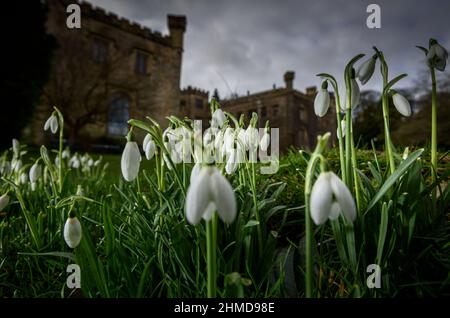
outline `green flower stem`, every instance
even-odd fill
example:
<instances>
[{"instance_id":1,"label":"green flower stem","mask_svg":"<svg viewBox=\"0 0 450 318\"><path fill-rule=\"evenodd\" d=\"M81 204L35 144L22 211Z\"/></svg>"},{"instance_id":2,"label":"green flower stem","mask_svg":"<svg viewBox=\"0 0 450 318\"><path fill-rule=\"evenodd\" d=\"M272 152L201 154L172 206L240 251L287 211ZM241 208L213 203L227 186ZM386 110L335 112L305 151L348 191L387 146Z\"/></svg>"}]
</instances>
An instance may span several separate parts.
<instances>
[{"instance_id":1,"label":"green flower stem","mask_svg":"<svg viewBox=\"0 0 450 318\"><path fill-rule=\"evenodd\" d=\"M256 221L258 222L257 227L258 246L259 248L259 255L262 256L263 252L263 244L260 217L259 213L257 196L256 179L255 163L253 162L251 163L252 183L252 190L253 202L255 209L255 213Z\"/></svg>"},{"instance_id":2,"label":"green flower stem","mask_svg":"<svg viewBox=\"0 0 450 318\"><path fill-rule=\"evenodd\" d=\"M381 71L383 79L383 85L382 104L385 138L385 149L386 157L389 162L390 171L390 175L394 173L395 169L395 163L394 159L391 139L390 135L389 120L389 110L388 93L385 89L388 83L388 67L382 52L375 48L374 48L380 60L381 64Z\"/></svg>"},{"instance_id":3,"label":"green flower stem","mask_svg":"<svg viewBox=\"0 0 450 318\"><path fill-rule=\"evenodd\" d=\"M360 191L359 180L357 170L357 160L356 149L354 143L353 128L352 121L350 121L351 128L350 129L350 136L352 155L353 175L355 188L355 192L357 209L358 213L360 210Z\"/></svg>"},{"instance_id":4,"label":"green flower stem","mask_svg":"<svg viewBox=\"0 0 450 318\"><path fill-rule=\"evenodd\" d=\"M336 101L336 115L338 130L337 135L338 133L339 151L340 158L341 172L341 179L342 177L344 183L346 183L346 169L344 155L344 141L342 135L342 127L340 115L340 107L341 109L339 94L337 90L335 91Z\"/></svg>"},{"instance_id":5,"label":"green flower stem","mask_svg":"<svg viewBox=\"0 0 450 318\"><path fill-rule=\"evenodd\" d=\"M437 111L436 106L437 108L436 98L437 100L436 82L435 71L433 67L431 67L430 70L432 82L432 111L431 118L432 116L431 147L431 173L432 183L436 182L437 173L437 169L438 165L437 164ZM432 206L433 212L436 211L436 207L437 195L436 187L433 187L432 192Z\"/></svg>"},{"instance_id":6,"label":"green flower stem","mask_svg":"<svg viewBox=\"0 0 450 318\"><path fill-rule=\"evenodd\" d=\"M346 97L348 98L347 104L346 117L346 125L345 148L345 166L346 176L345 180L347 185L349 189L353 189L352 174L351 175L352 171L351 163L352 155L351 128L352 118L350 104L350 95ZM352 89L348 88L348 91Z\"/></svg>"},{"instance_id":7,"label":"green flower stem","mask_svg":"<svg viewBox=\"0 0 450 318\"><path fill-rule=\"evenodd\" d=\"M57 109L59 108L54 107L55 111L56 111L58 116L59 132L59 146L58 157L59 163L58 170L59 192L61 195L63 184L63 164L62 160L63 144L64 121L64 119L62 113Z\"/></svg>"},{"instance_id":8,"label":"green flower stem","mask_svg":"<svg viewBox=\"0 0 450 318\"><path fill-rule=\"evenodd\" d=\"M305 188L304 192L305 196L305 235L306 239L305 242L306 246L305 250L306 254L306 278L305 280L306 284L305 289L307 298L311 298L313 295L313 257L312 253L313 245L313 232L311 216L310 211L310 198L312 187L314 175L316 169L317 161L321 159L321 154L325 148L331 133L327 133L323 136L319 136L317 145L315 150L311 156L307 167L305 179Z\"/></svg>"},{"instance_id":9,"label":"green flower stem","mask_svg":"<svg viewBox=\"0 0 450 318\"><path fill-rule=\"evenodd\" d=\"M207 255L207 298L215 298L217 293L216 294L217 272L217 262L216 258L217 240L217 217L216 213L213 213L212 219L206 223Z\"/></svg>"}]
</instances>

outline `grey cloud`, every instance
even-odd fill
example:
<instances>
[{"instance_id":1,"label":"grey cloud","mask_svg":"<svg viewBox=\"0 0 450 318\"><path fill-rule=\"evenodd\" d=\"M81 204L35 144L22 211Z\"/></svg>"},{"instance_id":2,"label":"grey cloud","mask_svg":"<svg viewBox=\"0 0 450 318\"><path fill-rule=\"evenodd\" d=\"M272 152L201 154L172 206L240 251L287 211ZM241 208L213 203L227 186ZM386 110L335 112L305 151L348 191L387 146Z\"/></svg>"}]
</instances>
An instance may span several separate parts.
<instances>
[{"instance_id":1,"label":"grey cloud","mask_svg":"<svg viewBox=\"0 0 450 318\"><path fill-rule=\"evenodd\" d=\"M233 91L243 95L248 89L252 92L269 89L273 83L283 86L282 75L288 69L296 71L295 87L301 90L310 85L317 85L320 81L314 76L319 72L329 72L341 79L345 62L358 53L374 54L371 48L374 44L384 51L390 66L391 77L406 72L411 76L399 86L411 85L415 76L422 69L423 56L414 46L419 44L426 45L429 37L436 37L445 47L450 47L450 24L448 16L450 1L421 1L417 0L377 1L382 11L382 29L370 31L365 24L367 16L366 6L374 1L360 0L339 0L335 1L315 0L287 0L279 1L257 0L184 0L150 1L90 0L94 4L167 34L166 17L167 13L184 14L188 18L182 74L182 86L193 85L212 91L216 86L223 97ZM381 80L378 75L364 87L379 90Z\"/></svg>"}]
</instances>

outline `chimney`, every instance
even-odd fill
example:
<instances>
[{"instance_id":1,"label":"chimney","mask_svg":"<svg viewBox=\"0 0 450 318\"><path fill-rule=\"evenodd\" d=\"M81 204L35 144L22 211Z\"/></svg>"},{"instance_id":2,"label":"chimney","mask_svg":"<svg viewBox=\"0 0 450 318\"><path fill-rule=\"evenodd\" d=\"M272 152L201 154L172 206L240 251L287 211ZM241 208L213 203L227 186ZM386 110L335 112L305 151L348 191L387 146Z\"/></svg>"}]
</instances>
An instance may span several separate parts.
<instances>
[{"instance_id":1,"label":"chimney","mask_svg":"<svg viewBox=\"0 0 450 318\"><path fill-rule=\"evenodd\" d=\"M183 38L186 27L187 22L186 21L186 16L168 15L167 17L169 32L172 44L174 47L182 50L183 48Z\"/></svg>"},{"instance_id":2,"label":"chimney","mask_svg":"<svg viewBox=\"0 0 450 318\"><path fill-rule=\"evenodd\" d=\"M315 96L317 91L317 90L316 86L309 86L311 87L307 87L306 90L306 95L311 96Z\"/></svg>"},{"instance_id":3,"label":"chimney","mask_svg":"<svg viewBox=\"0 0 450 318\"><path fill-rule=\"evenodd\" d=\"M284 79L285 83L287 89L293 89L293 81L295 77L295 72L291 71L287 71L284 75Z\"/></svg>"}]
</instances>

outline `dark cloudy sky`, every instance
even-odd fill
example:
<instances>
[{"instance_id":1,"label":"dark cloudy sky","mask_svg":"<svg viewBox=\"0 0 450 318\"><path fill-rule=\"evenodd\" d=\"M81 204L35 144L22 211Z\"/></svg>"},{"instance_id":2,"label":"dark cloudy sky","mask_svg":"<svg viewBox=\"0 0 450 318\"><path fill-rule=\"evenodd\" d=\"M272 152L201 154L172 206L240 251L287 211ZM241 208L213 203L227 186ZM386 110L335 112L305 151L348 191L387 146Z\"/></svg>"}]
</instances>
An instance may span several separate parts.
<instances>
[{"instance_id":1,"label":"dark cloudy sky","mask_svg":"<svg viewBox=\"0 0 450 318\"><path fill-rule=\"evenodd\" d=\"M329 72L340 79L346 62L357 53L373 54L371 47L375 45L384 51L389 64L391 77L405 72L411 75L398 86L410 86L419 70L423 69L424 56L414 45L428 46L428 37L434 37L446 47L450 48L450 0L397 0L393 1L339 0L170 0L88 0L94 4L163 33L168 33L166 17L167 13L186 15L188 23L185 38L181 86L193 85L211 91L217 86L222 97L234 92L242 94L270 89L274 83L278 86L284 85L282 77L286 70L293 70L296 74L294 87L302 91L308 86L320 84L315 75L320 72ZM381 6L381 29L368 29L366 25L366 8L372 2ZM381 84L379 75L366 84L367 88L379 89Z\"/></svg>"}]
</instances>

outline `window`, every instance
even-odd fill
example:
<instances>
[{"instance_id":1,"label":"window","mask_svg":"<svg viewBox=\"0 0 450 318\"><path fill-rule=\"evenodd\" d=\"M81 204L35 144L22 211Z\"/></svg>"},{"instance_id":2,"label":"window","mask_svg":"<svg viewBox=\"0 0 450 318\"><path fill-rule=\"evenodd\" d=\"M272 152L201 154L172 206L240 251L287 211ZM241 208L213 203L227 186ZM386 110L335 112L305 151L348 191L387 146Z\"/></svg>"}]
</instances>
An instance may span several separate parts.
<instances>
[{"instance_id":1,"label":"window","mask_svg":"<svg viewBox=\"0 0 450 318\"><path fill-rule=\"evenodd\" d=\"M203 100L198 98L195 100L195 104L196 108L201 109L203 108Z\"/></svg>"},{"instance_id":2,"label":"window","mask_svg":"<svg viewBox=\"0 0 450 318\"><path fill-rule=\"evenodd\" d=\"M273 115L274 117L278 116L279 112L279 107L278 105L274 105L273 108Z\"/></svg>"},{"instance_id":3,"label":"window","mask_svg":"<svg viewBox=\"0 0 450 318\"><path fill-rule=\"evenodd\" d=\"M106 40L99 38L94 38L92 44L92 58L94 62L99 63L104 63L107 61L108 53L108 43Z\"/></svg>"},{"instance_id":4,"label":"window","mask_svg":"<svg viewBox=\"0 0 450 318\"><path fill-rule=\"evenodd\" d=\"M267 115L267 109L265 106L261 108L261 117L266 117Z\"/></svg>"},{"instance_id":5,"label":"window","mask_svg":"<svg viewBox=\"0 0 450 318\"><path fill-rule=\"evenodd\" d=\"M148 55L144 53L140 52L136 52L136 56L135 71L138 75L139 74L143 75L147 74L147 67Z\"/></svg>"},{"instance_id":6,"label":"window","mask_svg":"<svg viewBox=\"0 0 450 318\"><path fill-rule=\"evenodd\" d=\"M110 106L108 120L108 134L114 136L122 136L126 135L128 130L129 110L130 102L128 98L124 96L119 96L114 98Z\"/></svg>"}]
</instances>

